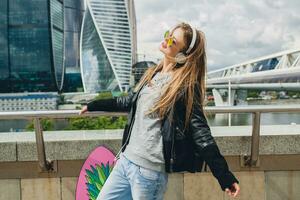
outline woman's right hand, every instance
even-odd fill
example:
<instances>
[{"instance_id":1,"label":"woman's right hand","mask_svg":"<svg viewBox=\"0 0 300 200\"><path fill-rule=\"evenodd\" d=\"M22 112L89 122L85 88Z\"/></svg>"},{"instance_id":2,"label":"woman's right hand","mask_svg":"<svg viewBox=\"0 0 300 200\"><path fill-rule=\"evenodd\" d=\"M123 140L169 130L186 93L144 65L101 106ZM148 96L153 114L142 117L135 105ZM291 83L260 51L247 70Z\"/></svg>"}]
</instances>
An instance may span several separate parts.
<instances>
[{"instance_id":1,"label":"woman's right hand","mask_svg":"<svg viewBox=\"0 0 300 200\"><path fill-rule=\"evenodd\" d=\"M88 109L86 105L84 106L83 106L79 113L79 115L81 115L88 111Z\"/></svg>"},{"instance_id":2,"label":"woman's right hand","mask_svg":"<svg viewBox=\"0 0 300 200\"><path fill-rule=\"evenodd\" d=\"M235 183L232 184L231 188L226 188L225 191L228 195L235 198L239 193L240 192L240 188L239 184L235 182Z\"/></svg>"}]
</instances>

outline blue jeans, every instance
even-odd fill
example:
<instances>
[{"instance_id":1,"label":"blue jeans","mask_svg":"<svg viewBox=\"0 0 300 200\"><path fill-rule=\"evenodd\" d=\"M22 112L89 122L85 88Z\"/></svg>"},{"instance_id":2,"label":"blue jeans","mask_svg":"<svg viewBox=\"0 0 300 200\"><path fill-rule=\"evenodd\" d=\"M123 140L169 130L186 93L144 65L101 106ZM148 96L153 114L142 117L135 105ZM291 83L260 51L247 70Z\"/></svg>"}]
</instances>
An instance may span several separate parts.
<instances>
[{"instance_id":1,"label":"blue jeans","mask_svg":"<svg viewBox=\"0 0 300 200\"><path fill-rule=\"evenodd\" d=\"M163 200L163 197L166 190L168 179L168 174L163 172L159 172L139 166L135 164L129 160L121 153L120 158L116 163L111 173L106 181L97 198L97 200L159 200Z\"/></svg>"}]
</instances>

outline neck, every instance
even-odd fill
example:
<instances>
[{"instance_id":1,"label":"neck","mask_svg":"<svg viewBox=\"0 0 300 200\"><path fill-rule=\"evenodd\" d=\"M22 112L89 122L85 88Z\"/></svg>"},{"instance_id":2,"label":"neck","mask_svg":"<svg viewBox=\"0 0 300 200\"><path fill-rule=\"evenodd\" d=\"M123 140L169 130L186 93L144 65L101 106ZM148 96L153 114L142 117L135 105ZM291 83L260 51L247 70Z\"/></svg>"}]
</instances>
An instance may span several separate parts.
<instances>
[{"instance_id":1,"label":"neck","mask_svg":"<svg viewBox=\"0 0 300 200\"><path fill-rule=\"evenodd\" d=\"M174 63L171 62L168 58L164 57L163 66L162 71L161 69L161 73L169 72L173 71L172 67Z\"/></svg>"}]
</instances>

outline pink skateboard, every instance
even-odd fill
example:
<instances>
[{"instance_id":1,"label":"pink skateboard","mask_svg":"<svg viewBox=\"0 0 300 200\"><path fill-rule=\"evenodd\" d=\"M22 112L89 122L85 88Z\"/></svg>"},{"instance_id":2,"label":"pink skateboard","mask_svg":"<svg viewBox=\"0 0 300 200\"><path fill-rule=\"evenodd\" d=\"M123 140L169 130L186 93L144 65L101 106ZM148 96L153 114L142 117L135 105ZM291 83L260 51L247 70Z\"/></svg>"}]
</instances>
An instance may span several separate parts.
<instances>
[{"instance_id":1,"label":"pink skateboard","mask_svg":"<svg viewBox=\"0 0 300 200\"><path fill-rule=\"evenodd\" d=\"M112 170L115 164L114 160L115 156L112 151L103 146L99 146L90 153L83 165L81 169L80 174L77 181L76 194L76 200L96 200L99 193Z\"/></svg>"}]
</instances>

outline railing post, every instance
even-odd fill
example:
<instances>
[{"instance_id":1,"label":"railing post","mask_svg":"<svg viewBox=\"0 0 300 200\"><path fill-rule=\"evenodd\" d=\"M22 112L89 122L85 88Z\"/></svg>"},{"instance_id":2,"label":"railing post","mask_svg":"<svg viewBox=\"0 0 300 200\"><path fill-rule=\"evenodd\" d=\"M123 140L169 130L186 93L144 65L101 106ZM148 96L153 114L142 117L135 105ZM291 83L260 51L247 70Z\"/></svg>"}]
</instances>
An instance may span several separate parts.
<instances>
[{"instance_id":1,"label":"railing post","mask_svg":"<svg viewBox=\"0 0 300 200\"><path fill-rule=\"evenodd\" d=\"M258 167L259 165L259 148L260 130L260 118L261 114L259 111L257 112L252 113L252 128L251 147L251 154L250 156L246 155L243 156L242 161L242 166L249 166L249 167L253 166Z\"/></svg>"},{"instance_id":2,"label":"railing post","mask_svg":"<svg viewBox=\"0 0 300 200\"><path fill-rule=\"evenodd\" d=\"M45 148L43 134L42 126L39 118L34 118L34 122L35 134L36 138L37 150L39 166L41 170L42 171L53 171L53 162L46 160Z\"/></svg>"},{"instance_id":3,"label":"railing post","mask_svg":"<svg viewBox=\"0 0 300 200\"><path fill-rule=\"evenodd\" d=\"M227 105L230 106L231 106L230 102L231 104L231 82L229 78L228 85L228 92ZM231 126L231 112L228 112L228 125Z\"/></svg>"},{"instance_id":4,"label":"railing post","mask_svg":"<svg viewBox=\"0 0 300 200\"><path fill-rule=\"evenodd\" d=\"M255 165L258 166L259 152L259 148L260 130L260 118L261 114L260 112L256 112L252 114L253 118L253 122L254 122L252 131L252 135L251 152L251 165Z\"/></svg>"}]
</instances>

